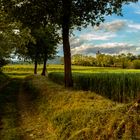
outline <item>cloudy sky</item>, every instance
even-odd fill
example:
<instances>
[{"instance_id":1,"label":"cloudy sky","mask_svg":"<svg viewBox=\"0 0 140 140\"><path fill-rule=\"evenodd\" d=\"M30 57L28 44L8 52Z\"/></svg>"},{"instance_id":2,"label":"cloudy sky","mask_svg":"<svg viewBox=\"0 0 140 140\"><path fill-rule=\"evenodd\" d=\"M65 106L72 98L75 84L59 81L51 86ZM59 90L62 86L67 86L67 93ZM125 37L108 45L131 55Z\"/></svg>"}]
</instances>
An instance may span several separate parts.
<instances>
[{"instance_id":1,"label":"cloudy sky","mask_svg":"<svg viewBox=\"0 0 140 140\"><path fill-rule=\"evenodd\" d=\"M75 36L71 37L70 40L72 56L74 54L95 55L98 50L102 53L111 54L127 53L129 52L135 54L140 54L140 1L139 2L130 4L123 7L123 17L115 16L115 15L107 17L106 18L105 22L103 23L98 27L89 27L80 31L74 31ZM63 51L61 47L59 49L59 54L62 55Z\"/></svg>"}]
</instances>

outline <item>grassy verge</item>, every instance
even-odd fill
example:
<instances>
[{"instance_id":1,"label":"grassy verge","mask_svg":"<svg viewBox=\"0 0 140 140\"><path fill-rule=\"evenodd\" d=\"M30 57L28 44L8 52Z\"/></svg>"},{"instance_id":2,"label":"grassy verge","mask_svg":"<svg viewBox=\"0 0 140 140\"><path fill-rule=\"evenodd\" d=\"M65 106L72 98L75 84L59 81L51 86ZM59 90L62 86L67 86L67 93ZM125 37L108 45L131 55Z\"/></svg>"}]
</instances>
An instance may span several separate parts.
<instances>
[{"instance_id":1,"label":"grassy verge","mask_svg":"<svg viewBox=\"0 0 140 140\"><path fill-rule=\"evenodd\" d=\"M133 103L127 104L123 104L117 103L105 98L98 95L93 92L85 91L80 91L70 90L64 89L64 87L51 82L44 77L38 76L34 76L26 78L26 83L28 86L29 90L34 91L39 91L39 97L36 101L36 105L40 111L40 112L45 118L47 122L47 134L45 138L47 140L58 140L56 139L63 140L90 140L97 139L101 140L116 139L136 139L140 138L140 114L138 106L132 108Z\"/></svg>"}]
</instances>

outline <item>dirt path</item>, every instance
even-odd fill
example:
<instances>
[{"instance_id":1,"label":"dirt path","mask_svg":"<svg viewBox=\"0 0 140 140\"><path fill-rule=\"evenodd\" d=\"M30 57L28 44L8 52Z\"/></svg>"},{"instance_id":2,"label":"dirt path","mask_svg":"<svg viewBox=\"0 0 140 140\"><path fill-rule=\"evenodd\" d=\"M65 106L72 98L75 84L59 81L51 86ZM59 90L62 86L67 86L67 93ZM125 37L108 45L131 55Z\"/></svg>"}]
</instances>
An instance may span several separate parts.
<instances>
[{"instance_id":1,"label":"dirt path","mask_svg":"<svg viewBox=\"0 0 140 140\"><path fill-rule=\"evenodd\" d=\"M38 109L36 107L35 102L30 94L30 92L29 92L23 88L23 83L22 86L21 86L18 98L18 103L20 118L20 125L22 130L23 136L23 137L25 140L36 139L41 139L43 140L44 134L43 130L42 129L43 126L41 125L45 125L45 121L43 117L42 117L38 111Z\"/></svg>"},{"instance_id":2,"label":"dirt path","mask_svg":"<svg viewBox=\"0 0 140 140\"><path fill-rule=\"evenodd\" d=\"M1 90L8 85L10 81L7 81L1 85L0 86L0 90Z\"/></svg>"},{"instance_id":3,"label":"dirt path","mask_svg":"<svg viewBox=\"0 0 140 140\"><path fill-rule=\"evenodd\" d=\"M51 131L48 123L44 117L44 115L38 110L37 105L37 100L39 99L33 97L33 94L28 91L24 87L24 81L17 79L10 81L8 85L7 83L0 91L0 139L3 140L49 140L49 138Z\"/></svg>"}]
</instances>

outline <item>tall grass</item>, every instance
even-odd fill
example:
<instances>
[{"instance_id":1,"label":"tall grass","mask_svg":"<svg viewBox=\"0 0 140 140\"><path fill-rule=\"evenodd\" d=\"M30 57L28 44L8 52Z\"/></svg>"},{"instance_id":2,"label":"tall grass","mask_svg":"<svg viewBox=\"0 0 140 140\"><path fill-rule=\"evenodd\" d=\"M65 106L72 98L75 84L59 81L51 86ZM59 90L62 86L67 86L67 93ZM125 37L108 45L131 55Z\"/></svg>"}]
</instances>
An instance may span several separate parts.
<instances>
[{"instance_id":1,"label":"tall grass","mask_svg":"<svg viewBox=\"0 0 140 140\"><path fill-rule=\"evenodd\" d=\"M94 73L90 74L82 73L73 73L74 88L80 90L78 89L94 91L95 92L110 99L120 102L128 102L134 100L140 93L140 73ZM50 73L49 76L49 78L58 83L62 84L64 80L64 74L62 73Z\"/></svg>"},{"instance_id":2,"label":"tall grass","mask_svg":"<svg viewBox=\"0 0 140 140\"><path fill-rule=\"evenodd\" d=\"M32 87L31 89L29 88L28 90L36 89L39 91L40 98L38 98L36 106L45 117L47 123L45 128L48 132L46 134L47 138L43 139L50 140L126 140L135 139L135 140L140 138L140 116L138 112L139 110L134 110L128 114L127 113L132 104L132 103L127 104L123 104L117 103L98 95L93 92L77 90L79 91L66 89L62 86L54 83L50 81L45 77L38 76L34 76L29 78L26 82L30 84Z\"/></svg>"}]
</instances>

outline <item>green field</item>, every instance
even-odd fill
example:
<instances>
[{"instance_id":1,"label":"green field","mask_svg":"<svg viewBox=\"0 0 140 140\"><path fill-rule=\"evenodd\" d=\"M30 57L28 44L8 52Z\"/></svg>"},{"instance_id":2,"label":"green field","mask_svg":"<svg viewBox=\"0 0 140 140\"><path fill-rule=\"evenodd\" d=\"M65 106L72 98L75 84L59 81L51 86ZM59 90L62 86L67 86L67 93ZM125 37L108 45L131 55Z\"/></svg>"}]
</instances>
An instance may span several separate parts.
<instances>
[{"instance_id":1,"label":"green field","mask_svg":"<svg viewBox=\"0 0 140 140\"><path fill-rule=\"evenodd\" d=\"M129 73L127 72L132 73L140 73L140 70L136 69L125 69L115 68L107 67L109 68L97 67L81 66L72 66L72 72L76 72L89 73L106 73L104 72L111 73ZM9 76L16 77L14 76L20 77L24 77L28 75L33 74L34 66L35 65L29 64L27 65L7 65L1 70L5 71L3 72L9 75ZM47 65L47 69L48 73L53 72L63 72L64 70L64 65ZM42 70L43 65L38 65L38 74L40 74Z\"/></svg>"},{"instance_id":2,"label":"green field","mask_svg":"<svg viewBox=\"0 0 140 140\"><path fill-rule=\"evenodd\" d=\"M76 85L77 89L65 89L63 84L59 85L51 81L46 77L40 75L42 66L40 64L39 68L38 75L33 75L33 65L8 65L3 68L4 74L0 74L1 78L0 99L0 139L5 140L74 140L129 140L133 139L136 140L140 139L140 107L139 103L135 100L128 103L119 103L115 101L108 99L106 96L97 94L95 92L85 89L88 91L83 91L80 86ZM73 75L77 79L77 83L84 83L82 87L88 85L88 76L94 75L96 78L95 79L100 78L100 82L96 82L96 86L101 84L102 79L108 79L108 75L116 74L118 78L118 74L122 78L122 74L140 74L140 70L127 70L111 68L104 68L86 67L72 66L73 71ZM51 75L53 71L54 76L58 77L58 80L62 81L63 69L63 65L48 65L48 73ZM105 91L108 82L104 81L104 87L100 85L100 89L104 88ZM129 82L133 82L134 79L140 79L136 77L132 78ZM110 86L113 86L114 80ZM128 75L127 79L132 76ZM81 77L76 76L80 75ZM111 77L114 78L114 75ZM9 77L8 79L7 74ZM55 80L56 83L56 77Z\"/></svg>"}]
</instances>

